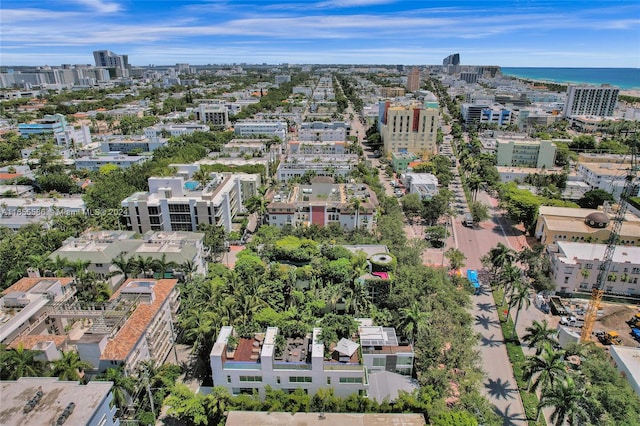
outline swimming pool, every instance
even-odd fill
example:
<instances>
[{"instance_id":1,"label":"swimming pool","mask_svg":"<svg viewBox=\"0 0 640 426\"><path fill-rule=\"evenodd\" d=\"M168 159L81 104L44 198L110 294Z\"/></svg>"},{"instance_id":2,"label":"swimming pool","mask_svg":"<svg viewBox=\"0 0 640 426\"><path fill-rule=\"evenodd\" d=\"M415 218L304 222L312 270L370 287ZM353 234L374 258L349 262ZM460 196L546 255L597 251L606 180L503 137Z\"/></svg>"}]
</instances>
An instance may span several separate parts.
<instances>
[{"instance_id":1,"label":"swimming pool","mask_svg":"<svg viewBox=\"0 0 640 426\"><path fill-rule=\"evenodd\" d=\"M188 181L184 183L185 190L186 189L192 191L196 190L200 185L200 183L196 181Z\"/></svg>"}]
</instances>

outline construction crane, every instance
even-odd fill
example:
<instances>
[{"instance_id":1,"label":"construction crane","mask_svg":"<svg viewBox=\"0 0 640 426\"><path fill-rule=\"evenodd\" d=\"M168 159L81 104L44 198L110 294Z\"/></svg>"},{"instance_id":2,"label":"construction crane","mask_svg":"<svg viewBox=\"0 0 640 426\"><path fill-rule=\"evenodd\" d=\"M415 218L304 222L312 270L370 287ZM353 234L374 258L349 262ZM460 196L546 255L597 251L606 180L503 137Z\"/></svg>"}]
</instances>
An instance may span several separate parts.
<instances>
[{"instance_id":1,"label":"construction crane","mask_svg":"<svg viewBox=\"0 0 640 426\"><path fill-rule=\"evenodd\" d=\"M635 179L637 170L636 153L636 147L637 141L634 137L631 148L631 162L620 197L619 206L614 218L610 234L606 246L604 255L600 265L596 283L593 288L589 305L585 314L585 319L581 334L581 341L586 342L591 340L593 328L604 292L604 288L613 258L621 227L624 219L628 204L628 200L635 186Z\"/></svg>"}]
</instances>

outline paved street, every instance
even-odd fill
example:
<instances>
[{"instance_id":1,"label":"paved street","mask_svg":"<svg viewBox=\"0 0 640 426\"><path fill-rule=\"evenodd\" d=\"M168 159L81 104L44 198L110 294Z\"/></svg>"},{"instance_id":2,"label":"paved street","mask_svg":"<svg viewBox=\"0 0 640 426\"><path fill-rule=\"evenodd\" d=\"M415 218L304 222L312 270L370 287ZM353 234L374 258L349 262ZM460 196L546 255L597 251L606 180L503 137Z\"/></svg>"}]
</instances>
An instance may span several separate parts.
<instances>
[{"instance_id":1,"label":"paved street","mask_svg":"<svg viewBox=\"0 0 640 426\"><path fill-rule=\"evenodd\" d=\"M481 294L474 296L471 313L476 320L473 328L481 337L479 348L483 368L486 374L482 391L495 406L498 413L503 416L505 425L527 425L524 410L510 362L507 355L506 348L494 302L489 286L484 283ZM504 235L507 228L506 221L499 215L497 209L490 209L492 216L490 220L481 223L475 228L468 228L463 226L459 217L455 219L453 224L455 232L457 246L466 256L466 269L482 269L480 258L499 242L517 248L519 240L524 242L524 238L517 235ZM483 203L494 206L496 201L491 201L486 193L480 193L478 199ZM520 318L523 324L525 318Z\"/></svg>"}]
</instances>

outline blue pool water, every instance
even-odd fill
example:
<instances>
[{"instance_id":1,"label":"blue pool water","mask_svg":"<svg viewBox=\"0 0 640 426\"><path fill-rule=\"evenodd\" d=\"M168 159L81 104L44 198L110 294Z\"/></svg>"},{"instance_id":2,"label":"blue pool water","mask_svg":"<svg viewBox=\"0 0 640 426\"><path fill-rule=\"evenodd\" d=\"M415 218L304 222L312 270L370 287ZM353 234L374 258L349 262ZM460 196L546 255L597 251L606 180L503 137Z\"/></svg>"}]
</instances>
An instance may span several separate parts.
<instances>
[{"instance_id":1,"label":"blue pool water","mask_svg":"<svg viewBox=\"0 0 640 426\"><path fill-rule=\"evenodd\" d=\"M186 189L192 191L196 190L200 184L199 182L195 181L188 181L184 183L185 190Z\"/></svg>"}]
</instances>

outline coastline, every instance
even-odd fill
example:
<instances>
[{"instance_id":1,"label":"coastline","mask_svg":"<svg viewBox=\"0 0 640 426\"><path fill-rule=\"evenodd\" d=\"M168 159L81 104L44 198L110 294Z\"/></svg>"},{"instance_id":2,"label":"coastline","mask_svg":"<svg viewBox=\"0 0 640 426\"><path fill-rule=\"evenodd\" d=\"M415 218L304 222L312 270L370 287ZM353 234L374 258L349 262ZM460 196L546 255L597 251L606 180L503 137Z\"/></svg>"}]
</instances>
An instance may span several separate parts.
<instances>
[{"instance_id":1,"label":"coastline","mask_svg":"<svg viewBox=\"0 0 640 426\"><path fill-rule=\"evenodd\" d=\"M571 68L503 67L502 73L505 77L522 80L545 84L552 84L564 86L573 85L591 85L595 86L608 85L618 88L621 95L638 96L640 93L640 79L637 78L640 74L640 69L630 68Z\"/></svg>"}]
</instances>

